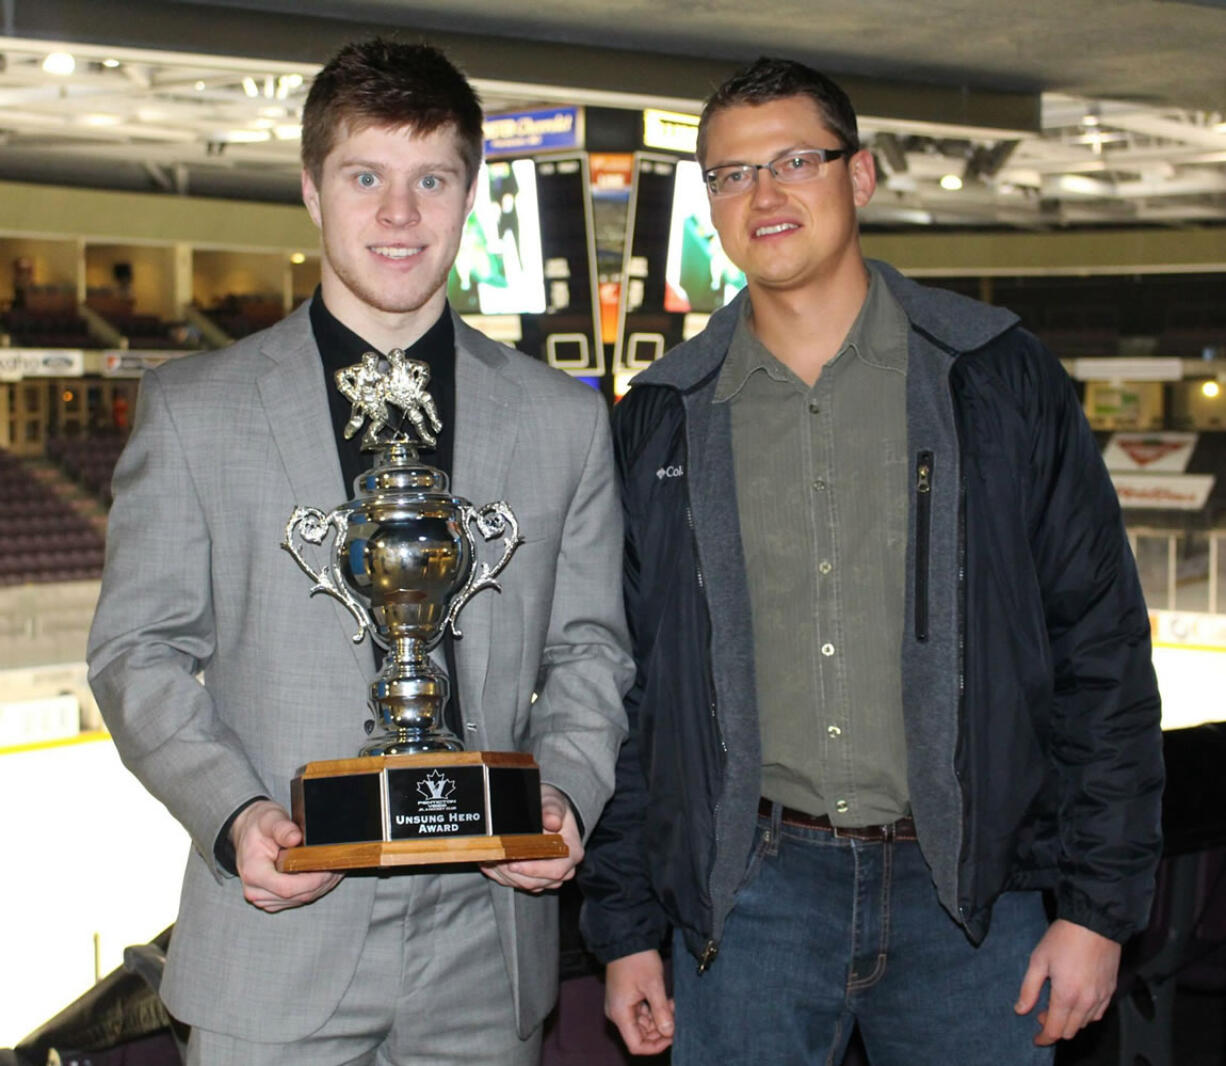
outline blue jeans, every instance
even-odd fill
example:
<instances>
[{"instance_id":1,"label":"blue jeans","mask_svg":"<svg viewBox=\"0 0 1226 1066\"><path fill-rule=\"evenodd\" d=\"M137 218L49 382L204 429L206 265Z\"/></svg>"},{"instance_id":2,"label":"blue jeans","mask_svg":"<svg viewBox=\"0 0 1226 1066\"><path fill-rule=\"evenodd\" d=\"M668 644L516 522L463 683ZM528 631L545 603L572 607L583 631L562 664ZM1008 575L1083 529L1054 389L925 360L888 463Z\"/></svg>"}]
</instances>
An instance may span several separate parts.
<instances>
[{"instance_id":1,"label":"blue jeans","mask_svg":"<svg viewBox=\"0 0 1226 1066\"><path fill-rule=\"evenodd\" d=\"M1006 893L995 904L990 933L981 945L974 947L938 902L927 865L914 841L865 842L780 823L760 818L755 849L745 883L726 922L718 956L701 976L678 936L674 946L674 985L677 1019L673 1066L836 1066L842 1061L854 1022L859 1024L871 1066L1037 1066L1053 1062L1053 1049L1034 1047L1038 1013L1019 1018L1013 1011L1029 956L1048 924L1039 893Z\"/></svg>"}]
</instances>

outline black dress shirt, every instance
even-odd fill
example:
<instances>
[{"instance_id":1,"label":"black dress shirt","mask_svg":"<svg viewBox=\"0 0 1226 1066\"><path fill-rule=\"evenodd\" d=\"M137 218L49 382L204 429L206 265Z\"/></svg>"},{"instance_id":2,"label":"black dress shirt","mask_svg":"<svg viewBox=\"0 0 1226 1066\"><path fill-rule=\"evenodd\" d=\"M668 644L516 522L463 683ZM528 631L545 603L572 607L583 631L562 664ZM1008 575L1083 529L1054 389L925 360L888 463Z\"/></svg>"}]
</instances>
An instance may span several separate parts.
<instances>
[{"instance_id":1,"label":"black dress shirt","mask_svg":"<svg viewBox=\"0 0 1226 1066\"><path fill-rule=\"evenodd\" d=\"M351 498L355 478L373 463L373 454L361 451L361 430L346 440L343 430L351 415L350 403L335 386L335 372L360 362L364 352L381 350L364 340L334 317L324 303L321 292L317 289L310 306L311 326L320 352L328 388L327 396L344 483L344 500ZM454 426L456 401L454 328L449 307L445 307L441 316L416 342L404 349L407 357L424 363L429 367L430 377L426 387L435 403L442 425L434 450L422 445L418 449L423 461L450 475L454 448Z\"/></svg>"},{"instance_id":2,"label":"black dress shirt","mask_svg":"<svg viewBox=\"0 0 1226 1066\"><path fill-rule=\"evenodd\" d=\"M310 321L324 369L329 409L344 484L336 505L353 497L355 479L374 463L374 453L361 451L362 430L347 439L343 433L351 414L351 405L335 385L337 371L360 362L364 353L378 350L342 323L327 309L318 286L309 307ZM450 476L454 447L454 427L456 403L454 326L448 305L438 319L415 343L403 349L407 357L428 364L430 375L426 388L433 399L442 425L434 449L419 445L422 460ZM220 866L235 874L235 852L229 834L236 817L248 806L264 796L250 798L232 813L219 834L213 851ZM442 640L452 694L444 714L449 726L457 732L460 720L454 649L450 635ZM372 639L371 644L376 669L382 666L385 652Z\"/></svg>"}]
</instances>

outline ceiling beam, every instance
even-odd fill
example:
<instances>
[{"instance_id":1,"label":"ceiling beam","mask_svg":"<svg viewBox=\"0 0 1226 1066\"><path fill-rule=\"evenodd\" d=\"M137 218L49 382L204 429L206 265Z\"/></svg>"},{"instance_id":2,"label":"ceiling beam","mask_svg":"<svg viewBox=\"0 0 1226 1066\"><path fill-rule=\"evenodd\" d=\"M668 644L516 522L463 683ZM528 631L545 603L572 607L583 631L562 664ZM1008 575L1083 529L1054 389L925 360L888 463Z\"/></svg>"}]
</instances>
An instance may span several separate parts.
<instances>
[{"instance_id":1,"label":"ceiling beam","mask_svg":"<svg viewBox=\"0 0 1226 1066\"><path fill-rule=\"evenodd\" d=\"M73 42L182 52L189 41L191 52L322 64L341 42L407 27L328 18L297 12L292 15L246 9L222 3L151 0L125 0L123 19L99 19L97 0L8 0L4 35L60 43ZM426 36L449 53L472 78L519 86L570 90L579 104L585 91L596 92L607 105L620 93L631 107L646 97L675 106L695 107L726 77L744 64L740 60L705 58L493 36L430 31ZM1038 93L975 89L959 84L936 85L839 75L839 79L863 116L952 124L987 130L1037 132L1041 126Z\"/></svg>"}]
</instances>

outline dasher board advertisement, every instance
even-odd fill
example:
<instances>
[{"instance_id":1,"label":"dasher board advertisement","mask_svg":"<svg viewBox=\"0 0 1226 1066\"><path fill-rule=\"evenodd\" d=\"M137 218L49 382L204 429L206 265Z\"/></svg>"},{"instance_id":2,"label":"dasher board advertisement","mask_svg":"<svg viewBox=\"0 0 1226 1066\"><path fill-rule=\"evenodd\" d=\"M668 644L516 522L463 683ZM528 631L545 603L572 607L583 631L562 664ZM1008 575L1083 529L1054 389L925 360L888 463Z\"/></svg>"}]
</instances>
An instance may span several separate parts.
<instances>
[{"instance_id":1,"label":"dasher board advertisement","mask_svg":"<svg viewBox=\"0 0 1226 1066\"><path fill-rule=\"evenodd\" d=\"M473 210L466 221L456 262L449 276L447 294L453 309L486 333L575 376L598 376L604 372L603 349L599 339L599 312L589 170L585 152L531 158L490 160L481 167Z\"/></svg>"}]
</instances>

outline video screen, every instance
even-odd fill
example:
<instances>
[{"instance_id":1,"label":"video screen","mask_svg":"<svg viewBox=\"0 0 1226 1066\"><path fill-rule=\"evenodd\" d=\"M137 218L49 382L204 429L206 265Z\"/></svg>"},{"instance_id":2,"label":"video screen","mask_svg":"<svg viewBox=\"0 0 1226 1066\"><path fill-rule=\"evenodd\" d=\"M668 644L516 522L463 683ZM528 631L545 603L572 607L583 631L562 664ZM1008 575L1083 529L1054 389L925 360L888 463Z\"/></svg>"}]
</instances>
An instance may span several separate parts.
<instances>
[{"instance_id":1,"label":"video screen","mask_svg":"<svg viewBox=\"0 0 1226 1066\"><path fill-rule=\"evenodd\" d=\"M503 315L510 314L532 315L545 313L546 301L536 169L536 163L530 159L485 162L479 171L474 208L467 218L455 264L448 279L448 300L459 314Z\"/></svg>"},{"instance_id":2,"label":"video screen","mask_svg":"<svg viewBox=\"0 0 1226 1066\"><path fill-rule=\"evenodd\" d=\"M699 165L696 161L678 161L675 172L665 274L664 310L677 313L714 311L729 301L746 283L745 275L725 255L711 220L709 201Z\"/></svg>"},{"instance_id":3,"label":"video screen","mask_svg":"<svg viewBox=\"0 0 1226 1066\"><path fill-rule=\"evenodd\" d=\"M726 258L711 222L706 190L697 162L652 153L636 152L622 280L618 338L614 354L615 393L618 381L651 363L666 351L705 327L709 314L728 303L745 282L743 274Z\"/></svg>"}]
</instances>

